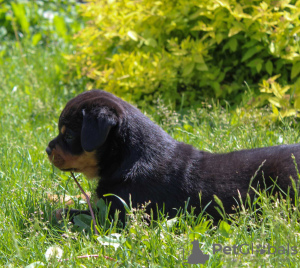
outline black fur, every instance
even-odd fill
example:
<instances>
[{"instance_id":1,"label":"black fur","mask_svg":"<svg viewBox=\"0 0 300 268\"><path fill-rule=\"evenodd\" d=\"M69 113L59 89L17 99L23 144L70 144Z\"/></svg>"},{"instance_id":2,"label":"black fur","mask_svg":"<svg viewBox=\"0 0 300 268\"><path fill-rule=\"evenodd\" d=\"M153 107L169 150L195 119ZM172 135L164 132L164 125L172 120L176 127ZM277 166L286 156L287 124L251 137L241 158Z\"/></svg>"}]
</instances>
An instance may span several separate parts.
<instances>
[{"instance_id":1,"label":"black fur","mask_svg":"<svg viewBox=\"0 0 300 268\"><path fill-rule=\"evenodd\" d=\"M198 150L189 145L176 141L137 109L131 105L111 94L100 90L93 90L78 95L67 104L61 115L59 122L59 127L65 126L75 132L77 137L76 143L64 149L72 153L78 154L95 150L99 169L98 173L99 181L97 189L97 196L112 202L111 211L120 210L124 213L123 204L115 197L103 197L104 194L111 193L117 195L129 203L129 193L134 207L150 200L151 204L148 208L156 212L156 204L172 217L176 215L177 209L184 207L185 203L189 198L189 206L195 207L195 213L200 213L202 208L211 202L206 211L217 220L220 216L216 210L213 195L218 196L222 201L227 213L232 213L232 205L237 205L234 199L238 200L238 189L244 200L249 189L249 181L264 161L264 163L254 180L252 184L255 188L258 185L269 187L273 184L272 179L277 181L278 186L285 192L291 184L290 176L297 180L297 174L291 155L294 154L297 160L300 159L300 145L285 145L232 152L224 154L214 154ZM201 192L201 204L198 196ZM254 193L250 191L252 198Z\"/></svg>"}]
</instances>

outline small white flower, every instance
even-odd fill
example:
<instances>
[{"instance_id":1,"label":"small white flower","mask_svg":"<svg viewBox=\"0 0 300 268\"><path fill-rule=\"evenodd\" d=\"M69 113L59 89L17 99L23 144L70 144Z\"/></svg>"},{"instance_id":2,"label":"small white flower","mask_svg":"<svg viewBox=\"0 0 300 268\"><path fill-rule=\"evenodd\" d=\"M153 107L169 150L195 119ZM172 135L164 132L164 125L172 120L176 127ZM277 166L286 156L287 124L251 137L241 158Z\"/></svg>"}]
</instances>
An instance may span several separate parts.
<instances>
[{"instance_id":1,"label":"small white flower","mask_svg":"<svg viewBox=\"0 0 300 268\"><path fill-rule=\"evenodd\" d=\"M54 16L54 13L50 11L46 11L43 13L43 17L49 20L53 20Z\"/></svg>"},{"instance_id":2,"label":"small white flower","mask_svg":"<svg viewBox=\"0 0 300 268\"><path fill-rule=\"evenodd\" d=\"M44 267L45 266L43 262L38 261L33 263L32 263L26 266L25 268L37 268ZM11 267L13 267L12 265Z\"/></svg>"},{"instance_id":3,"label":"small white flower","mask_svg":"<svg viewBox=\"0 0 300 268\"><path fill-rule=\"evenodd\" d=\"M51 258L57 257L55 258L61 259L62 255L63 255L63 251L60 247L56 246L52 246L48 248L45 254L45 257L48 262Z\"/></svg>"},{"instance_id":4,"label":"small white flower","mask_svg":"<svg viewBox=\"0 0 300 268\"><path fill-rule=\"evenodd\" d=\"M282 143L283 141L283 137L281 136L280 135L278 139L279 143Z\"/></svg>"}]
</instances>

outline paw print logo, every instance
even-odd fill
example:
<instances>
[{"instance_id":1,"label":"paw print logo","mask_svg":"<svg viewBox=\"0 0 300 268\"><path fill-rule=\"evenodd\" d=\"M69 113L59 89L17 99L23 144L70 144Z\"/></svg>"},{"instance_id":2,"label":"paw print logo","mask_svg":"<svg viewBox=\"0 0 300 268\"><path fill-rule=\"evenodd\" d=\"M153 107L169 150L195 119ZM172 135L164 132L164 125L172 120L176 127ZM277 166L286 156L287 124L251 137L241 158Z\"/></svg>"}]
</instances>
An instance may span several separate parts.
<instances>
[{"instance_id":1,"label":"paw print logo","mask_svg":"<svg viewBox=\"0 0 300 268\"><path fill-rule=\"evenodd\" d=\"M257 252L262 255L266 253L266 251L263 246L259 245L257 247Z\"/></svg>"}]
</instances>

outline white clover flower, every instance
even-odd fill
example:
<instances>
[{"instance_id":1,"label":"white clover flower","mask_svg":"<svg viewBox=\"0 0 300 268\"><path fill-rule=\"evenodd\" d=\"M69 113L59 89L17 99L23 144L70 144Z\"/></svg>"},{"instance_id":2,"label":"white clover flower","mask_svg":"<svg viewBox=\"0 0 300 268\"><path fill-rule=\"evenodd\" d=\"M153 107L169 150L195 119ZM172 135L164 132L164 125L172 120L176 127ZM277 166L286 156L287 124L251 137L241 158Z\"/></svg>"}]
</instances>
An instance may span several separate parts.
<instances>
[{"instance_id":1,"label":"white clover flower","mask_svg":"<svg viewBox=\"0 0 300 268\"><path fill-rule=\"evenodd\" d=\"M45 257L48 262L51 258L57 257L55 258L61 259L62 255L63 255L63 251L60 247L56 246L52 246L48 248L45 254Z\"/></svg>"}]
</instances>

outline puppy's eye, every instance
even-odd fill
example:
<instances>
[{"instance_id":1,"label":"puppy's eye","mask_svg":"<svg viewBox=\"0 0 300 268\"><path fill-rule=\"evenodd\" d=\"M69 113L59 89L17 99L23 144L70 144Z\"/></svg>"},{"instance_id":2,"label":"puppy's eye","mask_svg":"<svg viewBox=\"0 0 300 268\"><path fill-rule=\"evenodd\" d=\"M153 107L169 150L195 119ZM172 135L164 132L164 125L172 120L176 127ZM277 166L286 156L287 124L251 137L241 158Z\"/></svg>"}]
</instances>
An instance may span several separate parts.
<instances>
[{"instance_id":1,"label":"puppy's eye","mask_svg":"<svg viewBox=\"0 0 300 268\"><path fill-rule=\"evenodd\" d=\"M64 136L64 140L68 143L72 142L75 138L75 137L72 133L68 132L66 132Z\"/></svg>"}]
</instances>

